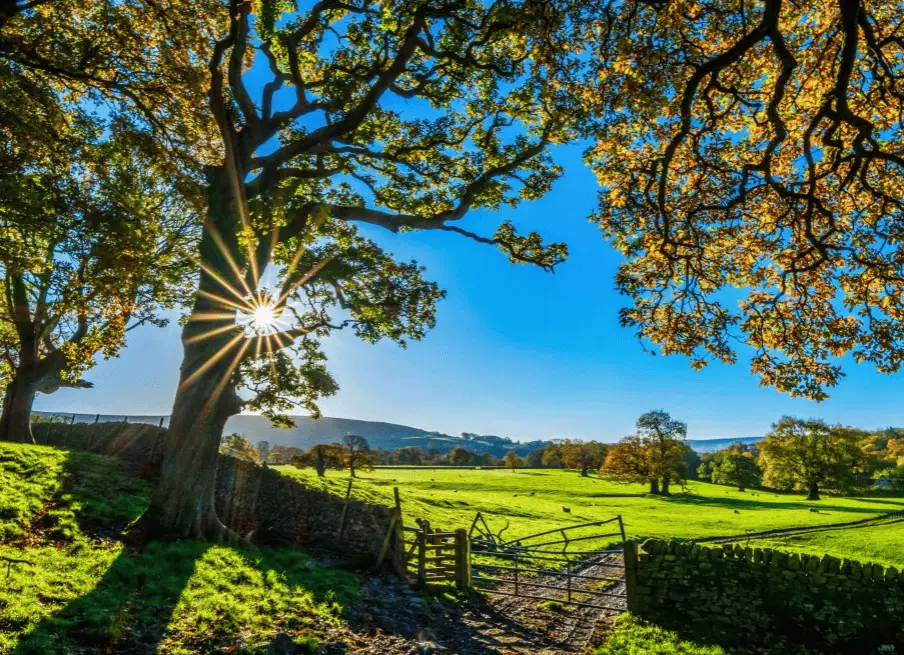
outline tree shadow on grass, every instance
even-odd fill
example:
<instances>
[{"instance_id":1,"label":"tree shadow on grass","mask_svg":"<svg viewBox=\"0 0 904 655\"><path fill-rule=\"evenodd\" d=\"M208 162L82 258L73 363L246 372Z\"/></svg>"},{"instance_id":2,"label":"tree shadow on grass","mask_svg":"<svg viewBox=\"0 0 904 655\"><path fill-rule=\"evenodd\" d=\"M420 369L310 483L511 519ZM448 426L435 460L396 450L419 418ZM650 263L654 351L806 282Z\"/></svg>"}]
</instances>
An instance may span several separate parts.
<instances>
[{"instance_id":1,"label":"tree shadow on grass","mask_svg":"<svg viewBox=\"0 0 904 655\"><path fill-rule=\"evenodd\" d=\"M101 652L122 644L132 653L154 653L182 592L195 568L195 563L208 549L210 545L191 542L149 545L142 551L129 550L122 546L123 530L141 515L148 505L151 486L127 473L119 460L81 452L69 452L64 463L61 489L32 524L30 539L21 552L41 568L23 591L29 596L26 602L39 607L83 591L25 633L13 652L17 654Z\"/></svg>"},{"instance_id":2,"label":"tree shadow on grass","mask_svg":"<svg viewBox=\"0 0 904 655\"><path fill-rule=\"evenodd\" d=\"M218 652L247 638L265 650L271 633L294 627L294 633L322 634L318 624L335 624L342 607L348 607L357 589L356 579L348 572L312 565L309 557L296 549L227 548L199 542L151 542L141 550L124 549L121 532L146 509L150 487L121 472L115 461L73 452L66 464L65 484L31 529L30 542L21 544L22 553L33 561L37 570L34 580L16 580L18 589L7 589L10 603L19 603L22 635L13 654L113 653L152 654L171 645L190 652ZM37 622L28 619L29 613L43 617ZM45 617L47 605L57 608Z\"/></svg>"},{"instance_id":3,"label":"tree shadow on grass","mask_svg":"<svg viewBox=\"0 0 904 655\"><path fill-rule=\"evenodd\" d=\"M155 653L164 636L175 607L195 568L196 562L209 549L209 544L194 542L170 543L152 543L142 552L121 552L89 592L72 600L59 611L43 620L23 638L15 650L15 654L103 652L113 649L136 653Z\"/></svg>"}]
</instances>

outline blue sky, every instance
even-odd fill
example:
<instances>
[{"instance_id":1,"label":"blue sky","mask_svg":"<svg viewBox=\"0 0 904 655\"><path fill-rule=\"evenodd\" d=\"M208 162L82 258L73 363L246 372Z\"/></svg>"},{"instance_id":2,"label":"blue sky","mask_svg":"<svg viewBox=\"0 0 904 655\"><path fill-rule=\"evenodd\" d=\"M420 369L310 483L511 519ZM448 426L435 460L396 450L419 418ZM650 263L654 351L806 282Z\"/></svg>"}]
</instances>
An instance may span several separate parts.
<instances>
[{"instance_id":1,"label":"blue sky","mask_svg":"<svg viewBox=\"0 0 904 655\"><path fill-rule=\"evenodd\" d=\"M687 423L693 438L761 435L784 413L813 416L864 427L904 425L904 376L880 376L867 366L846 365L848 376L821 405L761 388L743 358L735 367L713 364L701 372L692 372L685 359L646 354L631 332L618 326L617 311L624 301L613 289L612 279L619 258L586 219L595 204L595 181L584 167L578 146L559 149L558 158L568 171L547 197L512 212L475 214L462 226L490 235L502 218L512 217L520 230L539 229L546 239L567 241L571 258L552 275L530 267L510 265L502 253L453 234L428 232L395 236L376 228L363 230L404 259L416 258L448 293L438 310L438 327L423 340L403 350L390 343L365 344L344 333L326 344L331 368L341 387L339 394L322 402L324 415L400 423L455 434L464 431L507 436L517 439L572 437L613 441L631 432L638 414L661 407ZM45 410L131 414L167 414L171 406L181 355L177 326L136 330L119 360L102 361L85 377L96 385L93 390L63 390L51 396L39 396L36 409Z\"/></svg>"}]
</instances>

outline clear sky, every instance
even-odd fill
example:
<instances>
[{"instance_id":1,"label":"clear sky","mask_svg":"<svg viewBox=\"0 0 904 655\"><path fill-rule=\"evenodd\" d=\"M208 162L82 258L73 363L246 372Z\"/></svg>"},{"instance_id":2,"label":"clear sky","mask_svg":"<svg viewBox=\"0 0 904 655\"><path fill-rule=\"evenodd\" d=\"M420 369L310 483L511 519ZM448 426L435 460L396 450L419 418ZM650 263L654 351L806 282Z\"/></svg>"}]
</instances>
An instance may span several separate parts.
<instances>
[{"instance_id":1,"label":"clear sky","mask_svg":"<svg viewBox=\"0 0 904 655\"><path fill-rule=\"evenodd\" d=\"M617 309L624 303L611 282L619 258L586 219L595 203L595 178L582 164L580 147L559 149L558 158L569 170L546 198L501 215L475 214L463 226L491 235L501 218L512 217L520 230L539 229L546 239L567 241L572 255L553 275L531 267L511 265L501 252L452 234L427 232L393 235L375 228L364 230L402 258L416 258L449 294L439 307L437 329L405 351L388 342L374 345L359 342L347 333L327 343L330 366L341 387L339 394L322 402L324 415L391 422L454 434L464 431L505 436L521 440L558 437L592 438L613 441L631 432L638 414L660 407L688 423L691 438L760 436L784 413L815 416L868 428L904 424L904 375L882 377L866 366L847 365L848 378L820 405L760 387L743 359L733 367L714 363L702 372L692 372L684 358L652 356L644 351L631 332L618 326ZM35 409L86 413L169 414L181 355L178 327L136 330L119 360L103 361L85 377L96 385L93 390L62 390L51 396L39 396Z\"/></svg>"}]
</instances>

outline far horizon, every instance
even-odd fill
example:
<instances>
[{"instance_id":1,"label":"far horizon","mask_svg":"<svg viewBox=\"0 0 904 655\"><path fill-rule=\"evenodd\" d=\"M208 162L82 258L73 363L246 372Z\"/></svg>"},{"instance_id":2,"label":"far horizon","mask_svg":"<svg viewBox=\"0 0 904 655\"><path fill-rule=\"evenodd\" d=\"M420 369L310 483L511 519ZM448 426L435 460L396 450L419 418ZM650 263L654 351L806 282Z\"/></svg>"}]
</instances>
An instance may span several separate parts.
<instances>
[{"instance_id":1,"label":"far horizon","mask_svg":"<svg viewBox=\"0 0 904 655\"><path fill-rule=\"evenodd\" d=\"M77 422L92 422L98 415L101 422L113 422L117 420L127 419L131 422L158 422L162 419L169 419L169 414L129 414L78 412L41 409L36 411L39 415L64 417L75 415ZM459 436L463 433L449 433L420 426L348 417L328 416L323 415L321 419L344 420L411 428L433 434L448 436ZM689 441L720 441L762 439L765 435L748 435L697 437L691 434L687 437ZM479 431L465 430L465 432L479 436L509 437L514 443L527 443L533 441L547 441L566 437L549 437L537 439L519 439L503 434L494 434ZM310 419L311 417L299 414L289 414L292 419ZM265 420L267 419L259 414L243 413L236 416L246 417L255 416ZM603 443L615 443L617 439L610 440L600 439Z\"/></svg>"}]
</instances>

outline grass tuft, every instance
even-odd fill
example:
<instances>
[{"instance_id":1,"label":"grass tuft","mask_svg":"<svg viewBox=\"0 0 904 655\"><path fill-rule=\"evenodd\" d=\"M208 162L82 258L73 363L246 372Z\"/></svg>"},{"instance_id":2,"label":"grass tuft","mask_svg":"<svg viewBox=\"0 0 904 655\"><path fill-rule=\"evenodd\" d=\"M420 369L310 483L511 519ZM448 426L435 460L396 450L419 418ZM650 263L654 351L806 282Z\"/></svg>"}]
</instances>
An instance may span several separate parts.
<instances>
[{"instance_id":1,"label":"grass tuft","mask_svg":"<svg viewBox=\"0 0 904 655\"><path fill-rule=\"evenodd\" d=\"M617 620L604 645L595 651L593 655L729 655L721 647L696 644L682 639L675 633L636 618L629 614L623 614Z\"/></svg>"}]
</instances>

